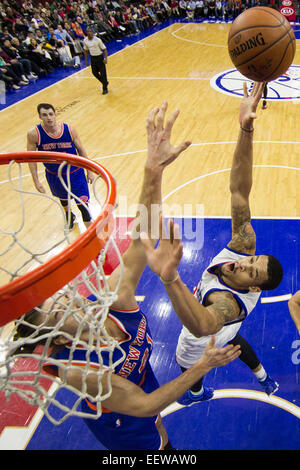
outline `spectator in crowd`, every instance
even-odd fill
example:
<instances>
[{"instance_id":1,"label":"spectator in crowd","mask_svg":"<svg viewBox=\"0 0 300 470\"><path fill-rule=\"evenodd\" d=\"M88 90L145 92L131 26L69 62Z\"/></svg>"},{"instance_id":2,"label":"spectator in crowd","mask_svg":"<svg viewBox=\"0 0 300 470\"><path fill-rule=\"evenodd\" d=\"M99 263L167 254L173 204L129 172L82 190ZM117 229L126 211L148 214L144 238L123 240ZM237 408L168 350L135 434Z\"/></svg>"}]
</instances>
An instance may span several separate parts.
<instances>
[{"instance_id":1,"label":"spectator in crowd","mask_svg":"<svg viewBox=\"0 0 300 470\"><path fill-rule=\"evenodd\" d=\"M5 63L4 58L3 60L0 56L0 70L2 78L6 85L9 89L16 90L20 89L20 85L27 85L28 83L23 82L19 80L18 76L15 74L10 65Z\"/></svg>"},{"instance_id":2,"label":"spectator in crowd","mask_svg":"<svg viewBox=\"0 0 300 470\"><path fill-rule=\"evenodd\" d=\"M78 22L79 21L73 21L75 22L71 23L73 34L74 32L75 37L81 41L83 41L85 37L85 34L81 26Z\"/></svg>"},{"instance_id":3,"label":"spectator in crowd","mask_svg":"<svg viewBox=\"0 0 300 470\"><path fill-rule=\"evenodd\" d=\"M14 83L19 86L22 85L24 86L29 84L29 82L27 79L26 81L22 79L19 68L12 66L15 65L7 62L6 61L4 57L5 57L5 52L2 56L3 51L0 44L0 67L4 73L5 74L10 76L14 79Z\"/></svg>"},{"instance_id":4,"label":"spectator in crowd","mask_svg":"<svg viewBox=\"0 0 300 470\"><path fill-rule=\"evenodd\" d=\"M85 38L81 39L77 38L71 26L68 22L65 22L64 24L64 28L72 38L75 51L78 53L82 54L83 52L83 39Z\"/></svg>"},{"instance_id":5,"label":"spectator in crowd","mask_svg":"<svg viewBox=\"0 0 300 470\"><path fill-rule=\"evenodd\" d=\"M29 80L26 76L24 67L22 62L18 60L14 57L7 52L9 52L8 48L3 45L6 43L6 45L8 40L5 40L4 43L0 48L0 55L2 59L4 59L5 63L11 65L12 69L19 78L19 80L23 82L28 84ZM26 72L28 72L28 76L29 75L31 71L29 66L27 62L24 64L26 68Z\"/></svg>"},{"instance_id":6,"label":"spectator in crowd","mask_svg":"<svg viewBox=\"0 0 300 470\"><path fill-rule=\"evenodd\" d=\"M181 16L186 17L186 9L187 5L185 0L180 0L179 3L179 11Z\"/></svg>"},{"instance_id":7,"label":"spectator in crowd","mask_svg":"<svg viewBox=\"0 0 300 470\"><path fill-rule=\"evenodd\" d=\"M13 37L10 42L13 50L17 51L16 52L17 57L20 57L24 59L28 59L30 62L32 72L30 77L29 75L29 79L37 79L39 75L40 76L41 72L41 68L30 58L30 52L28 48L24 43L20 43L20 41L18 37Z\"/></svg>"},{"instance_id":8,"label":"spectator in crowd","mask_svg":"<svg viewBox=\"0 0 300 470\"><path fill-rule=\"evenodd\" d=\"M93 10L93 14L92 19L97 30L96 32L100 35L103 40L109 41L115 39L115 36L113 30L107 23L104 17L99 8L99 7L96 6ZM101 33L106 33L104 34Z\"/></svg>"},{"instance_id":9,"label":"spectator in crowd","mask_svg":"<svg viewBox=\"0 0 300 470\"><path fill-rule=\"evenodd\" d=\"M215 14L217 18L223 18L224 14L223 10L223 6L221 0L217 0L216 5Z\"/></svg>"},{"instance_id":10,"label":"spectator in crowd","mask_svg":"<svg viewBox=\"0 0 300 470\"><path fill-rule=\"evenodd\" d=\"M208 0L208 17L210 18L215 17L215 12L216 4L215 0Z\"/></svg>"},{"instance_id":11,"label":"spectator in crowd","mask_svg":"<svg viewBox=\"0 0 300 470\"><path fill-rule=\"evenodd\" d=\"M7 88L12 88L10 89L16 90L20 89L20 86L17 85L17 80L13 80L15 79L9 75L8 70L4 67L0 67L0 81L4 81Z\"/></svg>"},{"instance_id":12,"label":"spectator in crowd","mask_svg":"<svg viewBox=\"0 0 300 470\"><path fill-rule=\"evenodd\" d=\"M179 5L178 1L176 0L171 0L170 2L170 6L172 11L172 15L176 16L180 16Z\"/></svg>"},{"instance_id":13,"label":"spectator in crowd","mask_svg":"<svg viewBox=\"0 0 300 470\"><path fill-rule=\"evenodd\" d=\"M42 75L45 76L49 73L50 73L54 72L55 63L52 58L50 52L45 49L44 49L42 44L37 42L35 38L31 38L28 48L30 52L30 56L33 61L40 67L42 71Z\"/></svg>"},{"instance_id":14,"label":"spectator in crowd","mask_svg":"<svg viewBox=\"0 0 300 470\"><path fill-rule=\"evenodd\" d=\"M190 19L194 19L194 17L196 5L194 0L189 0L187 3L186 14L187 12L187 17Z\"/></svg>"}]
</instances>

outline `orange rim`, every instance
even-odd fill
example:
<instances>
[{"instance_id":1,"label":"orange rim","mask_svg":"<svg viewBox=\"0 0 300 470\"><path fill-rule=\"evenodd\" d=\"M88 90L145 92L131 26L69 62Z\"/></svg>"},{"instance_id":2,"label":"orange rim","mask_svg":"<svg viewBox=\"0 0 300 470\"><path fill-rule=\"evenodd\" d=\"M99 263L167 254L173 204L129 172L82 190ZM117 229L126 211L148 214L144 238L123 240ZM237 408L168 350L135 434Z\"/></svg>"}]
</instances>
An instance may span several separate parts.
<instances>
[{"instance_id":1,"label":"orange rim","mask_svg":"<svg viewBox=\"0 0 300 470\"><path fill-rule=\"evenodd\" d=\"M111 174L102 166L94 161L78 156L65 153L53 152L34 152L23 152L0 154L0 165L9 164L12 160L18 163L45 162L59 163L66 161L71 164L93 171L105 181L107 188L106 198L101 213L85 232L59 254L54 256L42 265L14 280L0 287L0 327L26 313L36 306L40 304L73 279L98 255L108 240L113 228L113 211L116 201L116 184Z\"/></svg>"}]
</instances>

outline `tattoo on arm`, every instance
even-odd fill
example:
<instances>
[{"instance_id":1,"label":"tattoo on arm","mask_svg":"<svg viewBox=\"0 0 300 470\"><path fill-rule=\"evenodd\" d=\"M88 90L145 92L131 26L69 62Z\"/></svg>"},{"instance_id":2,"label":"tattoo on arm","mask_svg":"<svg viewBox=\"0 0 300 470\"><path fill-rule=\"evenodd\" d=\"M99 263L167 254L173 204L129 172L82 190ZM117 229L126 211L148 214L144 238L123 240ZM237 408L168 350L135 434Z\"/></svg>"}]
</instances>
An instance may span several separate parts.
<instances>
[{"instance_id":1,"label":"tattoo on arm","mask_svg":"<svg viewBox=\"0 0 300 470\"><path fill-rule=\"evenodd\" d=\"M240 252L246 251L246 252L255 250L256 244L256 238L255 233L251 225L251 218L249 206L245 205L246 206L237 206L232 208L232 239L228 245L230 248Z\"/></svg>"},{"instance_id":2,"label":"tattoo on arm","mask_svg":"<svg viewBox=\"0 0 300 470\"><path fill-rule=\"evenodd\" d=\"M242 226L248 223L250 223L251 219L250 209L248 204L244 204L246 205L242 205L232 206L232 216L231 214L232 222L232 230L233 234L235 234L239 232Z\"/></svg>"},{"instance_id":3,"label":"tattoo on arm","mask_svg":"<svg viewBox=\"0 0 300 470\"><path fill-rule=\"evenodd\" d=\"M236 301L232 297L230 293L229 295L223 296L215 300L213 304L208 307L209 310L214 313L217 324L216 326L219 331L223 327L225 323L235 320L239 314L239 307Z\"/></svg>"}]
</instances>

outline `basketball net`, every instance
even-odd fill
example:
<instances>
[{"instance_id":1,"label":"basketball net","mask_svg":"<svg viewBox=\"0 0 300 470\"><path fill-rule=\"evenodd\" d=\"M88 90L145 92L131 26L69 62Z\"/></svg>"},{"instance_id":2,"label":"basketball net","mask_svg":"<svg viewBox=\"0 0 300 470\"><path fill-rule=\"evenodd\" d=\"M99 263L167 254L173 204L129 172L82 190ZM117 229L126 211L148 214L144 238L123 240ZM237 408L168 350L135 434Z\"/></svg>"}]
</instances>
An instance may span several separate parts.
<instances>
[{"instance_id":1,"label":"basketball net","mask_svg":"<svg viewBox=\"0 0 300 470\"><path fill-rule=\"evenodd\" d=\"M117 298L117 292L122 276L122 259L112 235L113 228L111 207L115 205L115 184L113 178L101 165L76 156L76 164L99 174L93 183L91 202L88 206L80 201L92 215L94 222L77 239L68 229L65 212L58 199L48 194L33 192L31 178L24 171L24 164L31 161L53 161L61 163L58 175L62 184L68 192L69 208L77 199L70 189L70 164L75 164L70 155L51 152L25 152L21 154L6 154L7 178L0 190L12 201L19 201L18 220L14 227L7 227L4 220L1 224L0 233L1 240L0 267L1 284L0 293L0 389L7 399L16 394L33 406L39 406L53 424L60 424L71 416L98 418L102 412L101 402L111 395L111 376L117 366L124 358L124 353L116 340L108 335L105 325L109 307ZM116 253L120 267L120 280L114 291L110 290L105 272L105 266L108 248ZM42 233L40 239L34 230L33 211L28 209L28 198L32 208L32 200L37 201L35 205L49 230ZM92 369L98 385L97 395L90 396L87 389L86 380ZM86 414L81 409L81 402L84 398L94 403L94 414ZM80 372L80 387L75 388L67 381L71 374ZM40 319L35 327L25 314L34 308ZM63 345L64 357L59 359L53 353L58 338ZM64 332L64 324L71 321L76 326L74 335ZM53 328L47 323L50 314L57 315L58 321ZM104 202L99 197L103 192L103 182L107 184ZM67 165L67 177L62 178L62 170ZM57 224L55 230L51 225L51 219ZM82 257L87 261L82 270ZM46 215L55 212L54 219ZM55 261L55 269L48 267Z\"/></svg>"}]
</instances>

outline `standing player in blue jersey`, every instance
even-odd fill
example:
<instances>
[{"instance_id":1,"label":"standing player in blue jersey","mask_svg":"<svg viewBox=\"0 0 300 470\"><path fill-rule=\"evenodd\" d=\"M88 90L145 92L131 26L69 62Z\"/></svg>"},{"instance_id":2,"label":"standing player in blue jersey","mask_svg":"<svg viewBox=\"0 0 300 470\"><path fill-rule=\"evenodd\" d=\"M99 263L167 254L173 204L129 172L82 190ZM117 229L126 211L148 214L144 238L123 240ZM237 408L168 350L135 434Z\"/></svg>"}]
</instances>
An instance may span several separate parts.
<instances>
[{"instance_id":1,"label":"standing player in blue jersey","mask_svg":"<svg viewBox=\"0 0 300 470\"><path fill-rule=\"evenodd\" d=\"M164 124L167 107L167 102L159 108L154 108L150 113L147 120L148 154L145 165L144 176L137 214L134 225L136 236L132 236L131 244L123 256L123 274L118 291L118 297L109 310L105 325L107 333L118 341L126 356L124 360L117 366L112 375L112 393L103 403L104 409L100 419L85 419L86 424L99 441L109 450L163 450L172 449L159 414L163 409L174 401L207 372L213 368L225 365L239 356L239 346L228 346L222 349L215 348L213 337L208 345L202 358L187 371L172 381L160 387L156 379L149 362L153 346L153 342L146 315L140 310L135 297L136 288L146 265L146 257L139 233L145 230L149 237L154 233L158 233L158 217L162 202L161 189L164 168L177 158L191 143L186 141L176 147L170 144L171 131L178 115L177 109ZM63 363L69 358L70 351L67 347L70 343L70 336L74 335L79 326L75 316L69 316L60 328L61 335L55 336L53 344L62 348L55 357ZM95 397L98 393L98 378L93 372L99 365L93 355L88 356L82 347L72 352L72 360L76 364L89 361L91 373L85 375L85 386L90 396ZM35 309L26 315L27 324L40 325L44 320L46 328L55 327L62 317L53 306L53 299L47 299L43 305L43 310L53 309L48 316ZM82 389L82 374L78 368L72 370L67 382L78 390ZM111 275L108 281L110 289L114 291L120 280L120 265ZM82 406L83 412L94 413L95 402L83 400ZM80 340L84 341L90 335L86 327L81 326ZM19 337L28 336L33 330L24 326L23 331L19 330ZM102 354L104 364L108 365L110 352L104 350ZM122 356L118 348L113 351L113 363ZM108 392L105 374L102 383L104 393ZM57 366L57 374L63 379L65 371ZM156 240L152 239L151 244L155 245Z\"/></svg>"},{"instance_id":2,"label":"standing player in blue jersey","mask_svg":"<svg viewBox=\"0 0 300 470\"><path fill-rule=\"evenodd\" d=\"M52 104L44 103L40 103L37 108L38 113L42 122L27 132L27 151L48 151L68 153L81 156L87 158L87 154L75 129L71 126L67 124L57 122L55 109ZM87 227L91 222L91 215L87 208L89 200L89 192L88 183L93 182L93 173L88 170L86 179L84 169L74 166L70 166L70 184L72 193L78 198L75 201L82 215L82 219ZM45 172L47 181L52 194L59 199L65 211L69 229L73 229L75 217L68 205L68 193L62 184L58 176L59 164L44 162ZM39 182L37 167L37 162L32 162L29 166L36 189L42 193L46 192L44 186ZM67 164L62 171L63 178L67 185L68 178L67 169Z\"/></svg>"}]
</instances>

